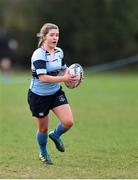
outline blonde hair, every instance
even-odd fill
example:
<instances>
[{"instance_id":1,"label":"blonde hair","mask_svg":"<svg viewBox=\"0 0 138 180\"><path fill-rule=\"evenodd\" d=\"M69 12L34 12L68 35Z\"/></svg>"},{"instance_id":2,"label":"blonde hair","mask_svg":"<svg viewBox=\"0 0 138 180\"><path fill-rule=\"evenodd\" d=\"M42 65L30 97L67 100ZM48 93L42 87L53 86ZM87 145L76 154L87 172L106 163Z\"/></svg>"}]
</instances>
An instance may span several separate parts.
<instances>
[{"instance_id":1,"label":"blonde hair","mask_svg":"<svg viewBox=\"0 0 138 180\"><path fill-rule=\"evenodd\" d=\"M41 47L42 43L43 45L44 40L44 36L52 29L58 29L60 28L56 25L52 23L45 23L40 30L40 31L41 32L37 33L37 37L39 37L38 46L39 47Z\"/></svg>"}]
</instances>

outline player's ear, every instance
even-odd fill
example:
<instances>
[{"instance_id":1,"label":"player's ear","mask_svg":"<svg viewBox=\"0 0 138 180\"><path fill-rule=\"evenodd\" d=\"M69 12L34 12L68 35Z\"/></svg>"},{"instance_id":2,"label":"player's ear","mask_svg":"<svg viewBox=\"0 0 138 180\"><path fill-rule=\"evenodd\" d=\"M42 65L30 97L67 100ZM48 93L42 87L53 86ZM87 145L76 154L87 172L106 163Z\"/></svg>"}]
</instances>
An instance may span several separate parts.
<instances>
[{"instance_id":1,"label":"player's ear","mask_svg":"<svg viewBox=\"0 0 138 180\"><path fill-rule=\"evenodd\" d=\"M43 41L47 40L46 39L46 35L43 36Z\"/></svg>"}]
</instances>

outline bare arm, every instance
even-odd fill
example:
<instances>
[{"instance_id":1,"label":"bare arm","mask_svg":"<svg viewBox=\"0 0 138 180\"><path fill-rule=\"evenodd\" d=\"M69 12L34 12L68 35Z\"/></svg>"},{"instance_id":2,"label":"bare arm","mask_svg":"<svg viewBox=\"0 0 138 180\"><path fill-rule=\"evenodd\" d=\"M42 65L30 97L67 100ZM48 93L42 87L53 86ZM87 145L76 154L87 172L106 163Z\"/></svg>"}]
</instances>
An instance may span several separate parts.
<instances>
[{"instance_id":1,"label":"bare arm","mask_svg":"<svg viewBox=\"0 0 138 180\"><path fill-rule=\"evenodd\" d=\"M68 67L65 69L60 71L60 72L63 76L66 72L67 74L68 68Z\"/></svg>"},{"instance_id":2,"label":"bare arm","mask_svg":"<svg viewBox=\"0 0 138 180\"><path fill-rule=\"evenodd\" d=\"M59 76L55 77L57 76L43 75L39 75L39 79L40 81L46 83L44 82L49 83L53 83L64 82L65 80L64 76Z\"/></svg>"},{"instance_id":3,"label":"bare arm","mask_svg":"<svg viewBox=\"0 0 138 180\"><path fill-rule=\"evenodd\" d=\"M61 76L54 76L43 74L44 75L39 75L39 80L44 83L52 83L67 82L72 82L76 81L76 78L75 77L71 77L68 73L67 69L61 72L65 75Z\"/></svg>"}]
</instances>

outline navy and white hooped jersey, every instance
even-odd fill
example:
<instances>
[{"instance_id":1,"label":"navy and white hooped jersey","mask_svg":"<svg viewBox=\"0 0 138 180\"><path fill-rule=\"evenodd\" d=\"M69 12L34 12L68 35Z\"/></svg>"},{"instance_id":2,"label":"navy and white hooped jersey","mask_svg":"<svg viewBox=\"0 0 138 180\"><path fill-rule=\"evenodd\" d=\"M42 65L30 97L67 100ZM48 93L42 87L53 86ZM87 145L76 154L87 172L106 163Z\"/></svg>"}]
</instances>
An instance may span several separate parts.
<instances>
[{"instance_id":1,"label":"navy and white hooped jersey","mask_svg":"<svg viewBox=\"0 0 138 180\"><path fill-rule=\"evenodd\" d=\"M63 58L64 56L63 52L60 48L56 47L54 51L55 51L55 54L53 55L41 48L36 49L33 54L31 60L31 64L32 76L30 88L33 93L43 96L51 95L57 92L60 88L60 83L44 83L39 80L38 76L41 74L45 74L49 75L56 76L58 75L60 71L66 69L67 66L66 65L64 62Z\"/></svg>"}]
</instances>

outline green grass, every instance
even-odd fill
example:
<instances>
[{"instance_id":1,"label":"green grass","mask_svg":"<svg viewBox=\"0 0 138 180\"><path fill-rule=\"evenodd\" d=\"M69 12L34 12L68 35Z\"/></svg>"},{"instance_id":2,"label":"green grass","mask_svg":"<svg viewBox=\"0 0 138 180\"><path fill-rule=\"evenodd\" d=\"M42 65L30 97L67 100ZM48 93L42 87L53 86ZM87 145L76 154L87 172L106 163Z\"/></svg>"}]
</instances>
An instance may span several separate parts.
<instances>
[{"instance_id":1,"label":"green grass","mask_svg":"<svg viewBox=\"0 0 138 180\"><path fill-rule=\"evenodd\" d=\"M35 138L36 126L35 121L32 117L27 104L26 95L29 84L28 75L24 75L26 81L21 83L15 81L12 83L0 83L0 178L35 178L33 179L42 178L80 178L110 178L138 178L138 78L137 74L125 74L102 73L98 74L89 74L85 75L85 79L82 85L74 90L70 90L65 87L66 94L71 105L73 111L75 122L73 128L66 134L63 137L66 148L66 153L61 153L57 151L51 141L48 141L48 148L54 161L54 166L45 166L40 163L38 159L38 151ZM51 112L50 116L51 118L49 128L50 131L56 126L57 122L55 117Z\"/></svg>"}]
</instances>

